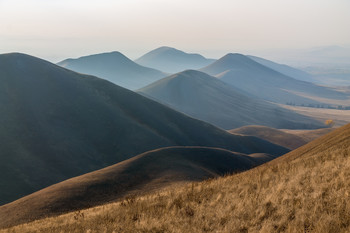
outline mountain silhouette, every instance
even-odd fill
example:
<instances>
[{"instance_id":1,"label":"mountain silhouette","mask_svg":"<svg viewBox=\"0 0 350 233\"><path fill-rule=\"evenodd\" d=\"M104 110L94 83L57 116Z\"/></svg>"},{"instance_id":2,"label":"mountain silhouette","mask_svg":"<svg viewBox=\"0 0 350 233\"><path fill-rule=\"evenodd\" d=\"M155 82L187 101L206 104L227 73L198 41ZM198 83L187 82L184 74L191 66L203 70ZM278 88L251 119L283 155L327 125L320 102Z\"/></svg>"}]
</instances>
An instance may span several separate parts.
<instances>
[{"instance_id":1,"label":"mountain silhouette","mask_svg":"<svg viewBox=\"0 0 350 233\"><path fill-rule=\"evenodd\" d=\"M198 69L208 65L216 60L212 59L208 59L199 54L192 54L181 51L174 48L164 46L151 51L147 53L134 61L137 63L149 67L163 71L169 73L174 73L189 69Z\"/></svg>"},{"instance_id":2,"label":"mountain silhouette","mask_svg":"<svg viewBox=\"0 0 350 233\"><path fill-rule=\"evenodd\" d=\"M67 59L58 63L58 65L63 67L77 72L96 76L105 79L125 88L133 90L134 89L138 89L159 79L166 76L166 74L160 71L137 64L119 52L112 52L110 53L105 53L86 56L75 59Z\"/></svg>"}]
</instances>

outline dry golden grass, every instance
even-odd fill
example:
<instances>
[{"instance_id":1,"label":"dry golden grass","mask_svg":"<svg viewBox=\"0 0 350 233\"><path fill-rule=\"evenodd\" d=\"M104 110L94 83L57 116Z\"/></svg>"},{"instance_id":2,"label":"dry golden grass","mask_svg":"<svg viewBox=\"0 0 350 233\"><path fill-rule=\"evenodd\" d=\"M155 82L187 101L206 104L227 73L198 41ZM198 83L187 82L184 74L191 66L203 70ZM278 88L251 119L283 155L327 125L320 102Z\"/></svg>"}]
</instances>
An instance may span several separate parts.
<instances>
[{"instance_id":1,"label":"dry golden grass","mask_svg":"<svg viewBox=\"0 0 350 233\"><path fill-rule=\"evenodd\" d=\"M323 129L307 130L301 130L285 129L281 129L283 132L297 136L302 138L307 142L309 142L318 138L334 130L336 128L321 128Z\"/></svg>"},{"instance_id":2,"label":"dry golden grass","mask_svg":"<svg viewBox=\"0 0 350 233\"><path fill-rule=\"evenodd\" d=\"M175 189L170 188L158 193L141 197L131 197L119 202L42 220L0 231L1 232L78 232L269 232L350 232L350 124L328 134L296 150L269 163L243 173L198 183Z\"/></svg>"},{"instance_id":3,"label":"dry golden grass","mask_svg":"<svg viewBox=\"0 0 350 233\"><path fill-rule=\"evenodd\" d=\"M293 150L303 145L312 140L306 140L303 138L299 136L292 133L286 132L285 131L280 129L276 129L269 127L257 125L248 125L250 126L245 126L227 131L234 134L236 134L254 136L258 137L276 144L287 148ZM308 130L311 131L315 131L313 130ZM289 130L292 131L294 130Z\"/></svg>"}]
</instances>

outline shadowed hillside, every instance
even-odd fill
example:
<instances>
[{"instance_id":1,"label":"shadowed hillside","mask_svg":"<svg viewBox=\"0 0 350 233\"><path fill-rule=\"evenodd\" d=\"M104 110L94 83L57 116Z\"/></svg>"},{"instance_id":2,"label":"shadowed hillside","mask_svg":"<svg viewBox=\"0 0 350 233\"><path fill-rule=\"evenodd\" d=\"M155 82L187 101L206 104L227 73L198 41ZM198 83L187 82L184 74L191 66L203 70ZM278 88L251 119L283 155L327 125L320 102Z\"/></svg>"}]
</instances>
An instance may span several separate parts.
<instances>
[{"instance_id":1,"label":"shadowed hillside","mask_svg":"<svg viewBox=\"0 0 350 233\"><path fill-rule=\"evenodd\" d=\"M86 56L75 59L67 59L58 63L58 65L71 70L82 73L96 76L105 79L114 83L118 85L132 90L140 88L149 84L167 75L157 70L142 66L137 64L122 54L118 52L112 52L110 53L105 53Z\"/></svg>"},{"instance_id":2,"label":"shadowed hillside","mask_svg":"<svg viewBox=\"0 0 350 233\"><path fill-rule=\"evenodd\" d=\"M338 92L334 90L307 82L295 79L282 74L259 63L254 61L248 57L241 54L228 54L215 62L199 70L217 77L221 80L254 96L270 101L284 104L289 103L301 105L318 104L326 103L335 104L339 101L341 102L349 100L349 97L344 93Z\"/></svg>"},{"instance_id":3,"label":"shadowed hillside","mask_svg":"<svg viewBox=\"0 0 350 233\"><path fill-rule=\"evenodd\" d=\"M258 152L279 155L285 153L286 149L254 137L244 137L231 135L209 124L193 119L135 93L93 76L82 75L60 67L45 61L27 55L14 53L0 55L0 199L0 205L9 202L60 181L111 165L134 156L140 153L161 147L181 145L186 146L201 146L218 147L249 154Z\"/></svg>"},{"instance_id":4,"label":"shadowed hillside","mask_svg":"<svg viewBox=\"0 0 350 233\"><path fill-rule=\"evenodd\" d=\"M216 60L212 59L208 59L204 57L199 54L191 54L169 47L161 47L151 51L139 58L135 60L136 63L166 72L170 73L174 73L189 69L198 69L208 65Z\"/></svg>"},{"instance_id":5,"label":"shadowed hillside","mask_svg":"<svg viewBox=\"0 0 350 233\"><path fill-rule=\"evenodd\" d=\"M20 199L4 206L0 207L0 227L17 224L40 218L107 203L132 194L144 194L152 190L176 184L193 181L200 181L206 179L220 176L234 172L244 171L274 158L273 156L265 155L262 157L250 157L244 154L232 152L224 149L200 147L170 147L155 150L141 154L130 159L109 167L67 180ZM17 212L20 207L21 211Z\"/></svg>"},{"instance_id":6,"label":"shadowed hillside","mask_svg":"<svg viewBox=\"0 0 350 233\"><path fill-rule=\"evenodd\" d=\"M245 126L240 128L229 130L230 133L245 135L254 136L258 137L284 147L288 148L292 150L297 148L333 130L334 129L328 128L312 130L282 130L256 125L252 125L250 126Z\"/></svg>"},{"instance_id":7,"label":"shadowed hillside","mask_svg":"<svg viewBox=\"0 0 350 233\"><path fill-rule=\"evenodd\" d=\"M336 232L345 233L350 231L350 205L349 201L350 179L350 123L297 149L268 163L240 174L193 184L183 188L169 188L159 193L90 209L82 212L74 212L54 218L45 219L6 230L1 232L29 232L33 230L56 232L67 232L80 231L99 232L103 230L129 232L236 232L312 232L323 233Z\"/></svg>"},{"instance_id":8,"label":"shadowed hillside","mask_svg":"<svg viewBox=\"0 0 350 233\"><path fill-rule=\"evenodd\" d=\"M246 95L239 90L213 77L201 72L192 70L187 70L167 77L140 89L139 92L158 101L198 119L208 122L225 129L230 129L247 125L264 125L279 128L299 129L324 127L324 124L313 119L293 112L285 109L275 104Z\"/></svg>"}]
</instances>

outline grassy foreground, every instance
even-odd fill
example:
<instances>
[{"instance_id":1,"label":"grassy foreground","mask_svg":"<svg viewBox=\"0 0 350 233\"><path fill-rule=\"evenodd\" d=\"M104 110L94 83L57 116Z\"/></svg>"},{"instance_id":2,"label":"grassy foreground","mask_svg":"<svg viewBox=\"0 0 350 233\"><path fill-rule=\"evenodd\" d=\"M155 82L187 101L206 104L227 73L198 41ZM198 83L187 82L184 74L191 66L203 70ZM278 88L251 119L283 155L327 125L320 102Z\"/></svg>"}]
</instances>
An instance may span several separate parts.
<instances>
[{"instance_id":1,"label":"grassy foreground","mask_svg":"<svg viewBox=\"0 0 350 233\"><path fill-rule=\"evenodd\" d=\"M0 232L321 232L350 232L350 124L332 132L316 140L269 163L243 173L193 184L180 188L169 188L158 193L141 197L129 197L123 201L77 212L66 214L58 217L45 219L4 230Z\"/></svg>"}]
</instances>

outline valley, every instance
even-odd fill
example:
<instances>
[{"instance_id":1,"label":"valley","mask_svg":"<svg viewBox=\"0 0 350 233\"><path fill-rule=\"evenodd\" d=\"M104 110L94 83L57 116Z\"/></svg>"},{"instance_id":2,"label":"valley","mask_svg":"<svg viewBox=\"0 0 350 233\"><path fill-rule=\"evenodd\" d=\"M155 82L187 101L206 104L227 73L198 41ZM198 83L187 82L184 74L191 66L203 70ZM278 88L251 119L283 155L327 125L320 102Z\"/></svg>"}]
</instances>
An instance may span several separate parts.
<instances>
[{"instance_id":1,"label":"valley","mask_svg":"<svg viewBox=\"0 0 350 233\"><path fill-rule=\"evenodd\" d=\"M0 56L0 232L191 232L301 232L305 231L324 232L348 232L350 225L347 202L349 183L350 110L334 106L350 106L348 88L314 84L313 76L303 71L259 57L230 53L218 59L209 59L199 54L194 54L163 46L147 53L134 61L119 52L101 53L63 61L56 64L24 53L7 53Z\"/></svg>"}]
</instances>

